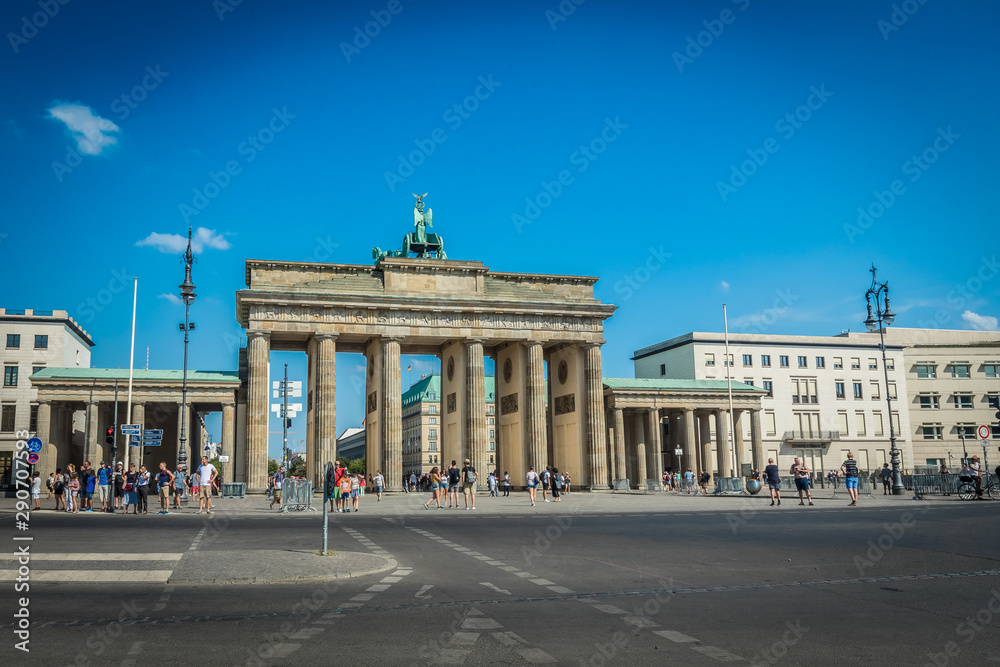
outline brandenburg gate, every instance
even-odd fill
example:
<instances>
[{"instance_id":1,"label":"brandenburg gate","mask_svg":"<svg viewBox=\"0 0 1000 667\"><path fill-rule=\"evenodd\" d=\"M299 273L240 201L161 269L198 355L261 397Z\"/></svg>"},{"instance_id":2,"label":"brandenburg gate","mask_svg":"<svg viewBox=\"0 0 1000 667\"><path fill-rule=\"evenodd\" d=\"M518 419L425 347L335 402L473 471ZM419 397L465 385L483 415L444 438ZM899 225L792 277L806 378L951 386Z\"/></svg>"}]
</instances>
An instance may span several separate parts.
<instances>
[{"instance_id":1,"label":"brandenburg gate","mask_svg":"<svg viewBox=\"0 0 1000 667\"><path fill-rule=\"evenodd\" d=\"M246 289L236 292L237 319L246 330L246 430L245 477L250 493L266 487L270 379L268 375L270 350L306 351L308 358L306 475L319 485L325 463L334 460L337 435L335 361L336 352L362 353L366 358L365 413L367 472L383 471L390 491L400 489L402 473L401 354L435 355L441 359L441 462L470 460L483 473L487 468L488 429L486 411L484 361L488 355L496 363L497 466L520 477L530 464L538 470L551 463L574 471L574 484L607 486L610 478L601 360L604 322L617 308L594 299L595 277L496 272L479 262L447 259L440 236L429 232L432 211L424 212L421 194L414 210L414 231L404 237L402 251L373 250L374 265L247 260Z\"/></svg>"}]
</instances>

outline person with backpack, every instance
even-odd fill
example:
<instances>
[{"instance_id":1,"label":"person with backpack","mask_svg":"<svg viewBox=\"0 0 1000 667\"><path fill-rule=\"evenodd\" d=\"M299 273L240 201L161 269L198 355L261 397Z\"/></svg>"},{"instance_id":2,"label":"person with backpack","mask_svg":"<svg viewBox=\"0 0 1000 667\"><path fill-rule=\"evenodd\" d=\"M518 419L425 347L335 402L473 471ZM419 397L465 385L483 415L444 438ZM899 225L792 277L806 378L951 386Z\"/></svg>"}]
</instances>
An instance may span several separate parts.
<instances>
[{"instance_id":1,"label":"person with backpack","mask_svg":"<svg viewBox=\"0 0 1000 667\"><path fill-rule=\"evenodd\" d=\"M707 488L707 486L711 479L711 474L707 470L703 470L703 471L699 479L699 484L700 488L704 495L709 495Z\"/></svg>"},{"instance_id":2,"label":"person with backpack","mask_svg":"<svg viewBox=\"0 0 1000 667\"><path fill-rule=\"evenodd\" d=\"M110 467L106 463L102 461L98 469L97 489L102 512L108 512L110 503L110 486L112 471Z\"/></svg>"},{"instance_id":3,"label":"person with backpack","mask_svg":"<svg viewBox=\"0 0 1000 667\"><path fill-rule=\"evenodd\" d=\"M160 501L161 509L157 514L164 515L168 514L169 500L169 493L174 481L174 475L167 468L164 461L159 464L159 470L156 476L156 480L158 489L158 496Z\"/></svg>"},{"instance_id":4,"label":"person with backpack","mask_svg":"<svg viewBox=\"0 0 1000 667\"><path fill-rule=\"evenodd\" d=\"M547 465L540 475L542 488L543 502L550 502L547 497L547 492L550 486L551 475L550 470Z\"/></svg>"},{"instance_id":5,"label":"person with backpack","mask_svg":"<svg viewBox=\"0 0 1000 667\"><path fill-rule=\"evenodd\" d=\"M61 503L65 510L64 498L63 496L65 487L65 483L61 467L57 468L52 483L52 489L55 496L55 505L54 510L58 511L60 508Z\"/></svg>"},{"instance_id":6,"label":"person with backpack","mask_svg":"<svg viewBox=\"0 0 1000 667\"><path fill-rule=\"evenodd\" d=\"M857 506L858 497L859 475L859 471L853 452L848 452L846 461L842 464L841 469L845 475L845 486L850 494L851 500L848 506Z\"/></svg>"},{"instance_id":7,"label":"person with backpack","mask_svg":"<svg viewBox=\"0 0 1000 667\"><path fill-rule=\"evenodd\" d=\"M340 498L338 500L338 512L350 512L351 486L351 481L350 477L347 473L346 469L341 469L341 472L339 484Z\"/></svg>"},{"instance_id":8,"label":"person with backpack","mask_svg":"<svg viewBox=\"0 0 1000 667\"><path fill-rule=\"evenodd\" d=\"M470 459L465 459L465 464L461 471L462 481L462 488L465 499L465 510L475 509L475 496L476 484L478 477L476 470L471 464ZM471 498L471 508L470 505L470 496Z\"/></svg>"},{"instance_id":9,"label":"person with backpack","mask_svg":"<svg viewBox=\"0 0 1000 667\"><path fill-rule=\"evenodd\" d=\"M384 477L379 469L377 470L373 480L376 496L377 494L377 501L381 501L383 491L384 487Z\"/></svg>"},{"instance_id":10,"label":"person with backpack","mask_svg":"<svg viewBox=\"0 0 1000 667\"><path fill-rule=\"evenodd\" d=\"M455 460L452 460L447 473L449 487L448 488L448 506L450 509L453 505L457 510L458 506L459 490L461 475L460 471L457 467Z\"/></svg>"},{"instance_id":11,"label":"person with backpack","mask_svg":"<svg viewBox=\"0 0 1000 667\"><path fill-rule=\"evenodd\" d=\"M552 488L553 502L561 502L560 492L563 485L562 479L556 467L551 468L551 477L552 481L551 484Z\"/></svg>"}]
</instances>

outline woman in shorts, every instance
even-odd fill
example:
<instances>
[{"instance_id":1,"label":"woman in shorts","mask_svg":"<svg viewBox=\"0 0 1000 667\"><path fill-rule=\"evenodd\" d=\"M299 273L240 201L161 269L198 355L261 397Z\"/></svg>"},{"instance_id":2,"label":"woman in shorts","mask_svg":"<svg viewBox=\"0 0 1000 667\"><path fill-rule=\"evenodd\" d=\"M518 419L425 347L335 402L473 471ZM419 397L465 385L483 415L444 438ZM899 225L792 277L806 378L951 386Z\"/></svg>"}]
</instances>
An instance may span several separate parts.
<instances>
[{"instance_id":1,"label":"woman in shorts","mask_svg":"<svg viewBox=\"0 0 1000 667\"><path fill-rule=\"evenodd\" d=\"M382 496L384 485L384 478L380 470L377 470L375 475L373 479L374 483L375 492L377 496L377 500L380 501Z\"/></svg>"},{"instance_id":2,"label":"woman in shorts","mask_svg":"<svg viewBox=\"0 0 1000 667\"><path fill-rule=\"evenodd\" d=\"M534 470L533 466L530 466L527 474L526 475L526 479L531 506L535 506L538 482L539 484L539 478L537 474Z\"/></svg>"},{"instance_id":3,"label":"woman in shorts","mask_svg":"<svg viewBox=\"0 0 1000 667\"><path fill-rule=\"evenodd\" d=\"M428 479L431 495L430 499L424 504L425 509L429 509L429 504L436 501L437 509L443 509L440 502L441 488L441 478L438 467L433 467L428 475Z\"/></svg>"}]
</instances>

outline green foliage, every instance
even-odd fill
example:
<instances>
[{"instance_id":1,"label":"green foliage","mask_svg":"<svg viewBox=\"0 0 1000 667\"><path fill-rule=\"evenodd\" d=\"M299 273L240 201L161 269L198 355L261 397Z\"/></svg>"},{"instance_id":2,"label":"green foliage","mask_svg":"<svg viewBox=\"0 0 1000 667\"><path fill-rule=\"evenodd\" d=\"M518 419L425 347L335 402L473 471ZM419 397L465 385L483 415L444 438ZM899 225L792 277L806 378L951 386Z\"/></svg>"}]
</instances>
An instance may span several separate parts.
<instances>
[{"instance_id":1,"label":"green foliage","mask_svg":"<svg viewBox=\"0 0 1000 667\"><path fill-rule=\"evenodd\" d=\"M291 460L289 464L289 470L285 473L290 477L306 477L306 462L304 458L300 456L297 456Z\"/></svg>"},{"instance_id":2,"label":"green foliage","mask_svg":"<svg viewBox=\"0 0 1000 667\"><path fill-rule=\"evenodd\" d=\"M268 475L269 477L279 470L280 465L276 460L268 458Z\"/></svg>"},{"instance_id":3,"label":"green foliage","mask_svg":"<svg viewBox=\"0 0 1000 667\"><path fill-rule=\"evenodd\" d=\"M366 458L357 458L359 459L347 460L343 460L346 467L350 473L357 472L363 475L366 473Z\"/></svg>"}]
</instances>

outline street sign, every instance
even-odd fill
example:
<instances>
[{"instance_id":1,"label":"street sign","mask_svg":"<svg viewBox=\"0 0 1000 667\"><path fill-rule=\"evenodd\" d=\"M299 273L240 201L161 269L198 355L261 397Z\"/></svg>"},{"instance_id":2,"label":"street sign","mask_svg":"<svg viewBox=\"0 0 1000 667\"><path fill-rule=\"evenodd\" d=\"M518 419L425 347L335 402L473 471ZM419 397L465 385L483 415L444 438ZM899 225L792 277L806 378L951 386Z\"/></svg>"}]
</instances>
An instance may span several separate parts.
<instances>
[{"instance_id":1,"label":"street sign","mask_svg":"<svg viewBox=\"0 0 1000 667\"><path fill-rule=\"evenodd\" d=\"M230 456L220 455L217 459L222 463L224 463L229 462Z\"/></svg>"},{"instance_id":2,"label":"street sign","mask_svg":"<svg viewBox=\"0 0 1000 667\"><path fill-rule=\"evenodd\" d=\"M153 447L162 445L162 440L147 440L143 439L142 442L142 447Z\"/></svg>"},{"instance_id":3,"label":"street sign","mask_svg":"<svg viewBox=\"0 0 1000 667\"><path fill-rule=\"evenodd\" d=\"M43 444L42 440L36 437L33 437L27 441L27 451L31 454L36 454L40 452L42 448Z\"/></svg>"},{"instance_id":4,"label":"street sign","mask_svg":"<svg viewBox=\"0 0 1000 667\"><path fill-rule=\"evenodd\" d=\"M39 461L39 457L37 453L30 453L27 458L28 465L36 465Z\"/></svg>"},{"instance_id":5,"label":"street sign","mask_svg":"<svg viewBox=\"0 0 1000 667\"><path fill-rule=\"evenodd\" d=\"M144 430L142 433L142 440L161 440L163 432L162 429L158 429L154 430L150 429L151 430Z\"/></svg>"},{"instance_id":6,"label":"street sign","mask_svg":"<svg viewBox=\"0 0 1000 667\"><path fill-rule=\"evenodd\" d=\"M987 438L983 438L981 441L982 445L984 448L985 449L989 444L989 439Z\"/></svg>"},{"instance_id":7,"label":"street sign","mask_svg":"<svg viewBox=\"0 0 1000 667\"><path fill-rule=\"evenodd\" d=\"M142 425L121 424L121 430L122 434L127 435L140 435L142 432Z\"/></svg>"},{"instance_id":8,"label":"street sign","mask_svg":"<svg viewBox=\"0 0 1000 667\"><path fill-rule=\"evenodd\" d=\"M678 448L674 450L674 454L678 456L680 456L684 453L683 452L681 448Z\"/></svg>"},{"instance_id":9,"label":"street sign","mask_svg":"<svg viewBox=\"0 0 1000 667\"><path fill-rule=\"evenodd\" d=\"M980 425L977 430L978 435L981 439L985 440L989 439L991 432L991 428L987 425Z\"/></svg>"}]
</instances>

